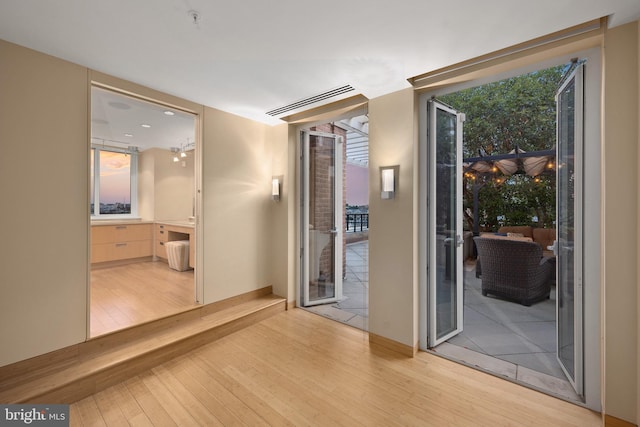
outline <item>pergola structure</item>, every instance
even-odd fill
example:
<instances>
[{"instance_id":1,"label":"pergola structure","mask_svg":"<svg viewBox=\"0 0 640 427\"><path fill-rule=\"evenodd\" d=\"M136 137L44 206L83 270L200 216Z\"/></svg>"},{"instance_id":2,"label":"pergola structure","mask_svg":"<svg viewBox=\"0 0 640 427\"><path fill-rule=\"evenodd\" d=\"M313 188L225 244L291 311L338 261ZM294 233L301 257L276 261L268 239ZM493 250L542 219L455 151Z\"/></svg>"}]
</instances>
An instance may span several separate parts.
<instances>
[{"instance_id":1,"label":"pergola structure","mask_svg":"<svg viewBox=\"0 0 640 427\"><path fill-rule=\"evenodd\" d=\"M520 173L523 173L533 177L536 177L548 171L555 170L554 160L556 156L556 149L528 152L524 151L517 147L508 154L490 155L485 155L481 152L478 157L469 158L463 159L463 166L464 172L467 177L474 176L473 191L473 236L479 236L479 219L478 212L479 202L478 198L479 190L486 184L475 177L479 176L487 176L496 174L499 170L504 175L509 176Z\"/></svg>"}]
</instances>

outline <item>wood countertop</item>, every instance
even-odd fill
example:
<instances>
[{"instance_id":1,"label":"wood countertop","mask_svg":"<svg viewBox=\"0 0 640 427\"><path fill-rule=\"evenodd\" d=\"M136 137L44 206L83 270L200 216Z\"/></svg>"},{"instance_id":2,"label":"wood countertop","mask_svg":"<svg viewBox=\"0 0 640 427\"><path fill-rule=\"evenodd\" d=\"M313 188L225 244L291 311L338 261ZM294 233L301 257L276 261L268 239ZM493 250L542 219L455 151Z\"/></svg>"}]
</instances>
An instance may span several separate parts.
<instances>
[{"instance_id":1,"label":"wood countertop","mask_svg":"<svg viewBox=\"0 0 640 427\"><path fill-rule=\"evenodd\" d=\"M187 220L168 220L164 221L158 220L153 222L156 224L160 224L184 227L193 228L195 227L195 223Z\"/></svg>"},{"instance_id":2,"label":"wood countertop","mask_svg":"<svg viewBox=\"0 0 640 427\"><path fill-rule=\"evenodd\" d=\"M102 226L125 225L150 224L161 224L177 226L183 227L194 228L196 223L185 220L129 220L123 219L125 220L91 220L91 226Z\"/></svg>"},{"instance_id":3,"label":"wood countertop","mask_svg":"<svg viewBox=\"0 0 640 427\"><path fill-rule=\"evenodd\" d=\"M91 220L91 226L102 226L125 225L149 224L155 224L155 221L151 220L129 219L131 220L125 219L108 219L106 220Z\"/></svg>"}]
</instances>

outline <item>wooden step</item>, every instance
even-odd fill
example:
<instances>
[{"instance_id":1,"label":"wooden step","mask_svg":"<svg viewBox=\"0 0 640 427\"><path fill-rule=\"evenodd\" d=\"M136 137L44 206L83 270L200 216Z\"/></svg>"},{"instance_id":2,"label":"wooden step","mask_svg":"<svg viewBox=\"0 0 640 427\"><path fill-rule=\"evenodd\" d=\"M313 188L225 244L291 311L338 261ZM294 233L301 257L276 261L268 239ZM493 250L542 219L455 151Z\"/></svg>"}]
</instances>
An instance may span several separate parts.
<instances>
[{"instance_id":1,"label":"wooden step","mask_svg":"<svg viewBox=\"0 0 640 427\"><path fill-rule=\"evenodd\" d=\"M235 299L233 304L214 305L199 307L180 314L103 336L45 355L0 368L0 403L72 403L108 387L121 382L164 362L287 309L285 299L269 294L247 299Z\"/></svg>"}]
</instances>

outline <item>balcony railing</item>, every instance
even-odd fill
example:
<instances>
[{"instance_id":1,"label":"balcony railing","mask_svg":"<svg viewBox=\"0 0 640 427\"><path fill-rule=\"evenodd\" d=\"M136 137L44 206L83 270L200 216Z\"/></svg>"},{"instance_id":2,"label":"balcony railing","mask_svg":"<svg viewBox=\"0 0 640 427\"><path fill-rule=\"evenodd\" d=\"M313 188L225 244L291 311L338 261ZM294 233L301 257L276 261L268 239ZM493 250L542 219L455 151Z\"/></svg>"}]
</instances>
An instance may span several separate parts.
<instances>
[{"instance_id":1,"label":"balcony railing","mask_svg":"<svg viewBox=\"0 0 640 427\"><path fill-rule=\"evenodd\" d=\"M368 213L346 213L346 232L353 231L351 232L359 231L363 231L368 230L369 226L369 217Z\"/></svg>"}]
</instances>

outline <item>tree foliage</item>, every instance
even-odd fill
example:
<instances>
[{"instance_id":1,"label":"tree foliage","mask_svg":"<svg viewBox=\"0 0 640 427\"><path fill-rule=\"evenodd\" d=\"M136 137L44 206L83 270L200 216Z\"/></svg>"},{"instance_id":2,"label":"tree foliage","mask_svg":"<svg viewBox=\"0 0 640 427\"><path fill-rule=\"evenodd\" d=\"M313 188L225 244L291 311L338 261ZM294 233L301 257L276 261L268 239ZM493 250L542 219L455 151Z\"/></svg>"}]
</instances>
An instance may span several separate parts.
<instances>
[{"instance_id":1,"label":"tree foliage","mask_svg":"<svg viewBox=\"0 0 640 427\"><path fill-rule=\"evenodd\" d=\"M567 66L559 66L467 89L440 97L440 100L466 115L464 126L464 157L478 157L480 150L488 155L506 154L518 147L525 151L549 150L555 147L556 135L556 110L555 95ZM524 175L515 175L510 178L498 175L465 177L464 205L473 211L473 184L483 182L479 195L480 205L480 225L487 230L495 230L501 225L530 225L534 217L538 219L537 226L552 226L555 219L555 175L547 175L534 178Z\"/></svg>"}]
</instances>

